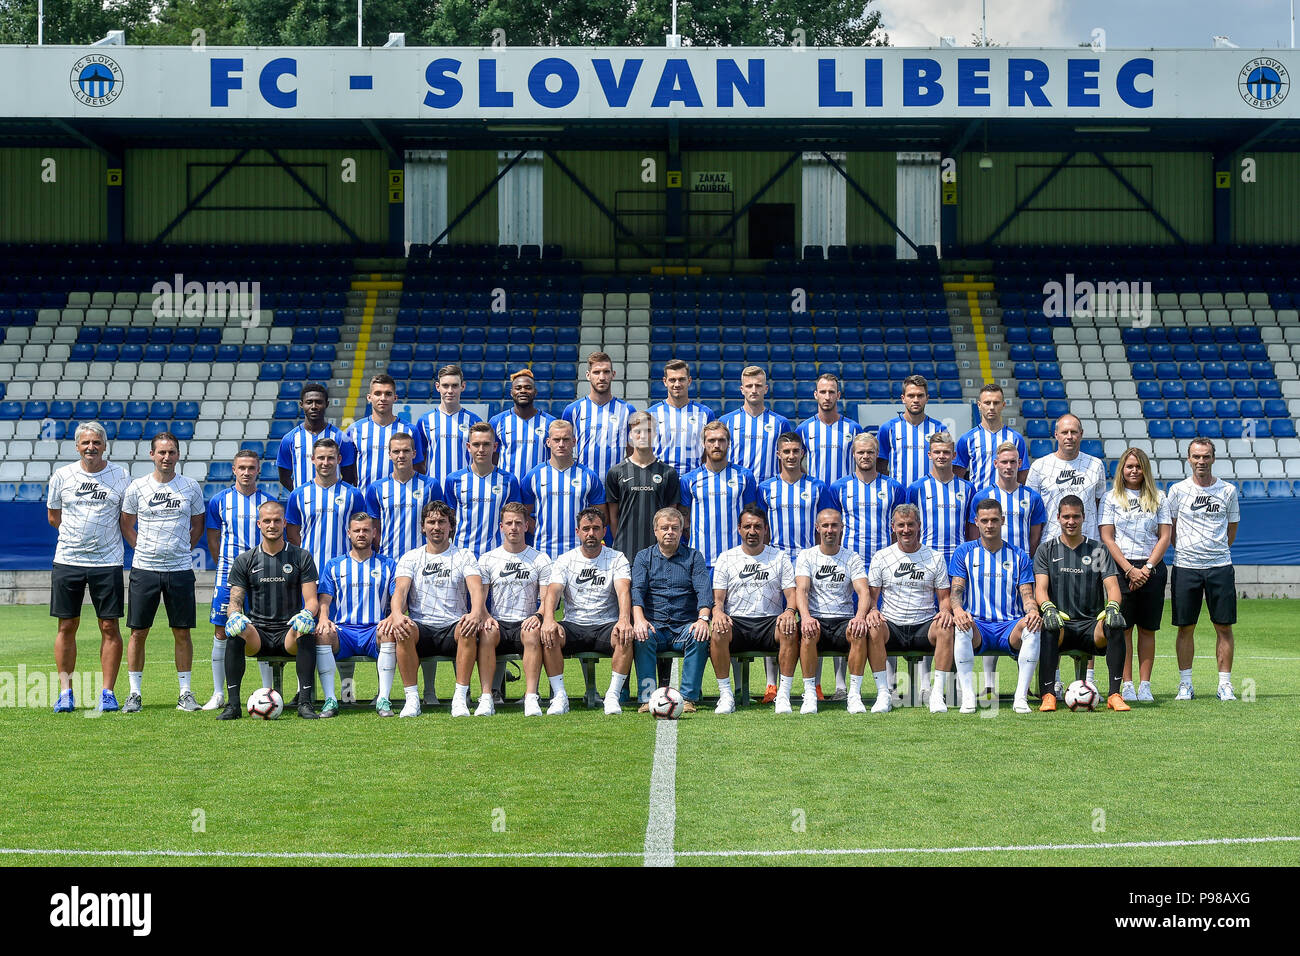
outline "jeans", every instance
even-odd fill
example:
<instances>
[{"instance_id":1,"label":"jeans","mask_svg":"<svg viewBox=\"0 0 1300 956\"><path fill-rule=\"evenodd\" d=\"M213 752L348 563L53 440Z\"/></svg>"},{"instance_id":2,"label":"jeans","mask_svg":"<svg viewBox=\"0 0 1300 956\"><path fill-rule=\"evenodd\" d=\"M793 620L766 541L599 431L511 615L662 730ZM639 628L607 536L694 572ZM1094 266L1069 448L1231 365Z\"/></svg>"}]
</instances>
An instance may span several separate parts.
<instances>
[{"instance_id":1,"label":"jeans","mask_svg":"<svg viewBox=\"0 0 1300 956\"><path fill-rule=\"evenodd\" d=\"M693 622L682 625L651 625L649 636L645 642L634 641L634 654L640 701L647 701L651 692L658 684L656 668L657 653L662 650L669 649L683 651L684 657L681 678L681 693L685 700L695 702L700 699L704 671L709 658L710 645L708 640L696 641L691 633Z\"/></svg>"}]
</instances>

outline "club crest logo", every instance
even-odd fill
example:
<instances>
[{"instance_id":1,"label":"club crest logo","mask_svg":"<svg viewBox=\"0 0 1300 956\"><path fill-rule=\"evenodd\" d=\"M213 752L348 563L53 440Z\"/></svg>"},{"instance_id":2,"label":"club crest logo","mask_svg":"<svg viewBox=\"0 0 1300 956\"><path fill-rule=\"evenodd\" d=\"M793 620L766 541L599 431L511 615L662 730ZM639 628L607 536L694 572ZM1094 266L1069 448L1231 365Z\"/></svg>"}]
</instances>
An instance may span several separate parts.
<instances>
[{"instance_id":1,"label":"club crest logo","mask_svg":"<svg viewBox=\"0 0 1300 956\"><path fill-rule=\"evenodd\" d=\"M74 97L85 106L96 107L107 106L116 100L124 88L124 75L120 66L111 58L102 54L90 54L79 59L73 64L70 74L70 85Z\"/></svg>"},{"instance_id":2,"label":"club crest logo","mask_svg":"<svg viewBox=\"0 0 1300 956\"><path fill-rule=\"evenodd\" d=\"M1238 82L1239 93L1247 104L1259 110L1271 110L1283 103L1289 93L1289 74L1281 62L1269 57L1261 57L1252 60L1245 64L1239 73Z\"/></svg>"},{"instance_id":3,"label":"club crest logo","mask_svg":"<svg viewBox=\"0 0 1300 956\"><path fill-rule=\"evenodd\" d=\"M292 573L293 569L292 564L285 563L281 569L282 573L287 575Z\"/></svg>"}]
</instances>

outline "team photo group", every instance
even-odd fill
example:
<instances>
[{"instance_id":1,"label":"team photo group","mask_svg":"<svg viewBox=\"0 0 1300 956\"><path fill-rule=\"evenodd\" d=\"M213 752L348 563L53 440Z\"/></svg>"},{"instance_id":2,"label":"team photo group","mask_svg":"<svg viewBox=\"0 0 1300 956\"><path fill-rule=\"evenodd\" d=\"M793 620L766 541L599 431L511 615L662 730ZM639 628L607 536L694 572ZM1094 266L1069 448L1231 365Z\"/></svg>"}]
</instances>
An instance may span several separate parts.
<instances>
[{"instance_id":1,"label":"team photo group","mask_svg":"<svg viewBox=\"0 0 1300 956\"><path fill-rule=\"evenodd\" d=\"M1055 451L1030 462L1025 437L1003 423L1003 389L990 383L978 393L978 423L959 436L927 413L928 383L918 375L903 381L900 412L871 432L841 413L841 382L828 374L809 384L818 412L798 425L769 408L766 371L751 365L728 390L744 402L721 417L691 397L690 366L673 360L663 370L666 399L641 412L614 395L615 365L604 352L587 357L588 392L556 418L535 407L536 385L527 367L510 375L511 406L486 422L460 404L465 379L455 364L437 370L438 406L410 424L395 417L395 380L380 373L368 383L369 416L342 429L326 420L330 397L322 384L301 389L302 421L281 442L277 462L283 498L258 488L261 455L246 449L233 457L233 485L205 502L201 486L179 472L182 442L165 432L150 442L153 472L134 478L112 460L104 427L84 421L74 431L78 458L51 476L46 507L56 534L50 615L57 619L55 659L62 687L54 712L73 712L78 627L87 590L100 631L101 711L141 712L147 639L161 603L173 636L180 709L240 718L247 658L257 658L262 687L272 687L271 660L293 661L299 690L290 704L305 719L330 718L355 697L353 667L360 657L378 663L377 714L412 718L434 703L437 659L455 661L451 716L492 715L503 702L504 658L522 662L525 716L568 712L564 659L595 654L612 660L604 713L651 709L651 694L671 681L669 650L680 652L680 710L696 711L710 661L717 681L719 715L738 707L730 669L761 655L767 673L763 703L792 714L795 669L803 674L800 714L815 714L820 700L844 700L849 714L886 713L900 704L897 655L920 657L911 699L933 712L972 713L997 696L997 658L1016 661L1013 711L1025 714L1104 698L1110 711L1153 700L1155 645L1170 590L1178 676L1159 675L1177 701L1192 700L1193 635L1203 604L1216 634L1217 698L1230 702L1236 596L1231 551L1240 515L1236 486L1214 477L1215 442L1196 437L1186 449L1188 476L1163 492L1142 449L1129 447L1112 465L1082 452L1082 423L1068 413L1055 421ZM193 549L204 541L215 562L210 698L200 705L192 678L197 607ZM1063 691L1059 660L1066 652L1089 656L1086 678ZM115 693L125 642L129 688L121 705ZM1107 692L1094 686L1092 656L1106 659ZM822 656L832 657L835 684L822 689ZM125 544L135 550L124 585Z\"/></svg>"}]
</instances>

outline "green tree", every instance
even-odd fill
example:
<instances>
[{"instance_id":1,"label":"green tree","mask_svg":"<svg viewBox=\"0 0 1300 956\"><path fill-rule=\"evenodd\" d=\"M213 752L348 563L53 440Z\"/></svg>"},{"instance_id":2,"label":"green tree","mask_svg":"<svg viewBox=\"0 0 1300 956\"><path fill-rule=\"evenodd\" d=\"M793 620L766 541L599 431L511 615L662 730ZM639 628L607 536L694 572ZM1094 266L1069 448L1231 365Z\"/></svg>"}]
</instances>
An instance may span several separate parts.
<instances>
[{"instance_id":1,"label":"green tree","mask_svg":"<svg viewBox=\"0 0 1300 956\"><path fill-rule=\"evenodd\" d=\"M189 45L201 38L193 32L200 29L203 43L210 46L241 45L249 43L245 23L236 6L224 0L169 0L159 11L155 20L143 25L128 36L129 43L150 45Z\"/></svg>"},{"instance_id":2,"label":"green tree","mask_svg":"<svg viewBox=\"0 0 1300 956\"><path fill-rule=\"evenodd\" d=\"M124 29L129 43L136 29L151 20L153 0L44 0L44 43L87 45L102 38L111 30ZM38 0L0 0L0 44L36 44L38 39Z\"/></svg>"}]
</instances>

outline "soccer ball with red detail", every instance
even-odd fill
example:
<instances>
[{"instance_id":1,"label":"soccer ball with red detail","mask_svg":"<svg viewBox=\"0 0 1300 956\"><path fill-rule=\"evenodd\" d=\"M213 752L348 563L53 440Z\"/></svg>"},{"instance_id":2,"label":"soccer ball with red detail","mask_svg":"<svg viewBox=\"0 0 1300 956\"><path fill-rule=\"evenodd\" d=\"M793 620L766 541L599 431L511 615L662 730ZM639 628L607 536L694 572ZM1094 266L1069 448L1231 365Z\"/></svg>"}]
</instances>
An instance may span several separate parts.
<instances>
[{"instance_id":1,"label":"soccer ball with red detail","mask_svg":"<svg viewBox=\"0 0 1300 956\"><path fill-rule=\"evenodd\" d=\"M247 710L250 716L268 720L278 719L283 710L283 700L281 695L272 688L260 688L251 694L247 702Z\"/></svg>"},{"instance_id":2,"label":"soccer ball with red detail","mask_svg":"<svg viewBox=\"0 0 1300 956\"><path fill-rule=\"evenodd\" d=\"M660 687L653 691L649 699L649 711L656 719L675 720L681 716L684 706L684 700L679 691L671 687Z\"/></svg>"},{"instance_id":3,"label":"soccer ball with red detail","mask_svg":"<svg viewBox=\"0 0 1300 956\"><path fill-rule=\"evenodd\" d=\"M1071 711L1078 711L1082 710L1091 711L1095 709L1100 698L1098 689L1091 683L1081 680L1076 680L1070 684L1065 693L1065 702Z\"/></svg>"}]
</instances>

